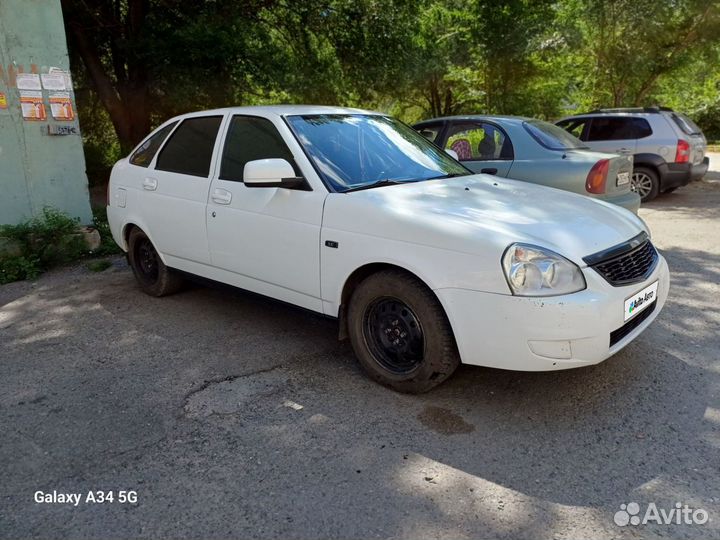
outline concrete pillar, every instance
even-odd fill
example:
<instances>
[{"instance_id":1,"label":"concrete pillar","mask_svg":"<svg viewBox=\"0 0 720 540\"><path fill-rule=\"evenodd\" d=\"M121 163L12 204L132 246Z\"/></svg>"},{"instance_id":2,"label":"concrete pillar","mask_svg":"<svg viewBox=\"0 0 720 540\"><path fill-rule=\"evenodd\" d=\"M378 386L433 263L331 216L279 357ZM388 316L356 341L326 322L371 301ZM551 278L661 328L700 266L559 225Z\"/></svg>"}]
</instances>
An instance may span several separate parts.
<instances>
[{"instance_id":1,"label":"concrete pillar","mask_svg":"<svg viewBox=\"0 0 720 540\"><path fill-rule=\"evenodd\" d=\"M38 91L17 89L18 74L69 73L69 62L61 8L59 0L0 0L0 224L13 224L37 215L47 206L58 209L86 224L92 221L84 157L75 101L71 84L66 90L51 90L58 85L58 77L46 79ZM38 96L44 107L46 118L41 120L25 120L21 111L21 93ZM68 92L75 119L55 119L51 111L51 97L63 96L63 92Z\"/></svg>"}]
</instances>

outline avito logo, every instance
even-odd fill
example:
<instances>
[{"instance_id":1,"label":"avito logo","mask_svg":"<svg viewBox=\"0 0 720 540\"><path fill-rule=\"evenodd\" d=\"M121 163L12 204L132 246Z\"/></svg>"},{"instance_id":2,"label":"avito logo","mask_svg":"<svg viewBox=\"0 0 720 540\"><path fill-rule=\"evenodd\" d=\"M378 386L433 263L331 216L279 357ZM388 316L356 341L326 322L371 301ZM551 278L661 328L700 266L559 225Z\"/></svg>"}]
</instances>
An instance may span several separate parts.
<instances>
[{"instance_id":1,"label":"avito logo","mask_svg":"<svg viewBox=\"0 0 720 540\"><path fill-rule=\"evenodd\" d=\"M629 306L629 313L631 313L637 308L647 302L650 302L654 296L654 291L650 291L643 296L639 297L631 302Z\"/></svg>"},{"instance_id":2,"label":"avito logo","mask_svg":"<svg viewBox=\"0 0 720 540\"><path fill-rule=\"evenodd\" d=\"M709 521L709 516L707 511L700 508L694 509L679 502L675 503L674 508L667 510L663 508L659 508L654 502L649 503L644 513L641 513L641 508L639 504L635 502L620 505L620 510L616 512L613 519L616 525L622 527L630 525L632 526L643 525L650 523L654 523L660 525L703 525Z\"/></svg>"}]
</instances>

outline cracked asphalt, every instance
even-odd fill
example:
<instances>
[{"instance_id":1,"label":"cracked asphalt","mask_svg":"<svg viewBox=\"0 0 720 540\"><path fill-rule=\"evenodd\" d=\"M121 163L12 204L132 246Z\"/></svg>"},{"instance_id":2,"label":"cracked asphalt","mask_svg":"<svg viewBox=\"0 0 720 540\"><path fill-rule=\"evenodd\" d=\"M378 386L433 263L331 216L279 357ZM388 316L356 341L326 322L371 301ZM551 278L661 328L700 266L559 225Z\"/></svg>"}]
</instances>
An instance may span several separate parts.
<instances>
[{"instance_id":1,"label":"cracked asphalt","mask_svg":"<svg viewBox=\"0 0 720 540\"><path fill-rule=\"evenodd\" d=\"M180 294L158 300L141 294L121 257L106 272L95 274L80 265L48 273L36 281L0 286L0 537L5 538L514 538L642 538L651 537L720 538L720 204L720 182L698 182L641 208L673 273L669 302L655 323L625 350L598 366L563 372L529 374L464 366L444 385L421 397L398 394L370 382L360 371L346 342L338 342L336 322L259 297L223 287L193 285ZM671 509L677 501L709 512L707 524L615 526L613 514L630 501ZM34 492L59 493L136 490L138 503L36 504Z\"/></svg>"}]
</instances>

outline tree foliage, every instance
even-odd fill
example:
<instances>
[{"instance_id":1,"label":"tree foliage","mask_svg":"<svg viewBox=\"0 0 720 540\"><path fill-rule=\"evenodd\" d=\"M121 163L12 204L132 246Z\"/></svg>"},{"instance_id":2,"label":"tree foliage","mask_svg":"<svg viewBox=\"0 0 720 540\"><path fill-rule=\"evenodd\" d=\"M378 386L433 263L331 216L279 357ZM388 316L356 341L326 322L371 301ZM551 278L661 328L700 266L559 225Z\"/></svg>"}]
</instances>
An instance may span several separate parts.
<instances>
[{"instance_id":1,"label":"tree foliage","mask_svg":"<svg viewBox=\"0 0 720 540\"><path fill-rule=\"evenodd\" d=\"M62 0L88 161L109 161L133 147L155 125L170 116L187 111L231 105L288 102L348 105L387 110L409 121L424 117L477 112L515 114L553 118L571 111L600 106L670 105L687 112L716 133L720 114L718 62L720 58L720 12L718 0L376 0L195 0Z\"/></svg>"}]
</instances>

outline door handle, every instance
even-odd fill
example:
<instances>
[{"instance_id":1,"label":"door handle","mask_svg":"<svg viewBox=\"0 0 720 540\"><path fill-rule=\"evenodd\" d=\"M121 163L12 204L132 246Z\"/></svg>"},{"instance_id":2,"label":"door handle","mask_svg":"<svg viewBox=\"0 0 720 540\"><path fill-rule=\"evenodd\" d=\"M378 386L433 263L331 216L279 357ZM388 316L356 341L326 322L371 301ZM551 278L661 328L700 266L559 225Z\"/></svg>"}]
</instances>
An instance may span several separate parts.
<instances>
[{"instance_id":1,"label":"door handle","mask_svg":"<svg viewBox=\"0 0 720 540\"><path fill-rule=\"evenodd\" d=\"M217 188L213 190L211 197L212 201L217 204L226 205L230 204L232 197L232 193L222 188Z\"/></svg>"},{"instance_id":2,"label":"door handle","mask_svg":"<svg viewBox=\"0 0 720 540\"><path fill-rule=\"evenodd\" d=\"M497 168L482 168L480 172L485 174L489 174L493 175L497 174L498 170Z\"/></svg>"},{"instance_id":3,"label":"door handle","mask_svg":"<svg viewBox=\"0 0 720 540\"><path fill-rule=\"evenodd\" d=\"M629 149L624 147L622 148L616 149L615 152L623 153L625 152L629 152Z\"/></svg>"},{"instance_id":4,"label":"door handle","mask_svg":"<svg viewBox=\"0 0 720 540\"><path fill-rule=\"evenodd\" d=\"M144 189L150 191L154 191L157 189L157 185L158 185L157 181L155 178L145 177L142 184L143 188Z\"/></svg>"}]
</instances>

